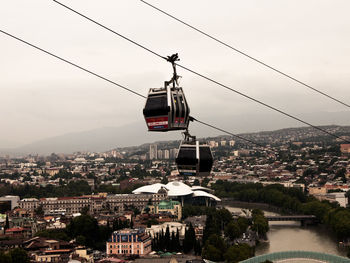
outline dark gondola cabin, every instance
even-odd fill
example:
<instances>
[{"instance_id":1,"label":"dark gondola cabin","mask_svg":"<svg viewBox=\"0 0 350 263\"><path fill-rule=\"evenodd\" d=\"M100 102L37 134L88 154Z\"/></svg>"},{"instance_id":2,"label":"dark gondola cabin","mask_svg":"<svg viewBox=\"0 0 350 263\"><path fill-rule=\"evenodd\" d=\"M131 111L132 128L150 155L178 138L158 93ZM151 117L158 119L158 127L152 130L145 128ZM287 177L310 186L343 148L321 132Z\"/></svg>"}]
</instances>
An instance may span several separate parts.
<instances>
[{"instance_id":1,"label":"dark gondola cabin","mask_svg":"<svg viewBox=\"0 0 350 263\"><path fill-rule=\"evenodd\" d=\"M166 88L150 89L148 95L145 106L143 112L149 131L163 131L180 130L184 130L188 128L189 118L189 108L185 98L185 96L181 87L171 87L167 86Z\"/></svg>"},{"instance_id":2,"label":"dark gondola cabin","mask_svg":"<svg viewBox=\"0 0 350 263\"><path fill-rule=\"evenodd\" d=\"M195 143L191 143L187 142L181 144L176 158L176 164L180 175L193 176L197 175L204 176L209 175L213 164L213 157L209 146L205 144L201 146L197 140Z\"/></svg>"}]
</instances>

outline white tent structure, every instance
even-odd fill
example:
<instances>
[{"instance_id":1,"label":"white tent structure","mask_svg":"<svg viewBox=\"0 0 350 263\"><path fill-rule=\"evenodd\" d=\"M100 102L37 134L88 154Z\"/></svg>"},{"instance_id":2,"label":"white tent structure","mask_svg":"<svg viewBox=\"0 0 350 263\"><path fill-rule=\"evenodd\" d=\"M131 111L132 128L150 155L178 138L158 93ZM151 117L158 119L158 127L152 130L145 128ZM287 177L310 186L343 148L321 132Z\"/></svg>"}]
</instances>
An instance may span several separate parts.
<instances>
[{"instance_id":1,"label":"white tent structure","mask_svg":"<svg viewBox=\"0 0 350 263\"><path fill-rule=\"evenodd\" d=\"M204 198L207 206L210 201L214 201L218 202L222 200L210 193L210 189L205 187L197 186L190 187L182 182L178 181L173 181L165 185L165 184L158 183L141 187L134 190L133 193L136 194L151 194L158 193L162 189L166 190L169 198L181 200L183 206L185 199Z\"/></svg>"}]
</instances>

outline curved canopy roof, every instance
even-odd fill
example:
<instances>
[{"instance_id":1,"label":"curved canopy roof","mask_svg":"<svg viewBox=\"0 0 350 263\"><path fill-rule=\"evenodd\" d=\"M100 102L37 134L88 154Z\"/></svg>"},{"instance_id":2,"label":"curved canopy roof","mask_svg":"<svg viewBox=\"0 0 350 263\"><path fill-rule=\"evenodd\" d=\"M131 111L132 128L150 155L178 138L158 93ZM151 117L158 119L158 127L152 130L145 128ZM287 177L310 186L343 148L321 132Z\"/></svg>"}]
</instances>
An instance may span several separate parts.
<instances>
[{"instance_id":1,"label":"curved canopy roof","mask_svg":"<svg viewBox=\"0 0 350 263\"><path fill-rule=\"evenodd\" d=\"M194 197L207 197L215 200L216 201L221 201L219 198L212 194L208 193L204 191L203 190L209 190L211 190L210 189L203 187L191 187L181 182L177 181L173 181L165 185L160 183L144 186L138 188L133 191L132 192L132 193L137 194L147 193L148 194L154 194L159 192L159 190L163 188L167 190L167 193L169 197L175 197L182 196L191 195ZM198 189L204 189L200 190Z\"/></svg>"},{"instance_id":2,"label":"curved canopy roof","mask_svg":"<svg viewBox=\"0 0 350 263\"><path fill-rule=\"evenodd\" d=\"M195 191L193 193L193 197L206 197L214 199L216 201L221 201L221 199L220 199L214 195L211 194L200 190Z\"/></svg>"},{"instance_id":3,"label":"curved canopy roof","mask_svg":"<svg viewBox=\"0 0 350 263\"><path fill-rule=\"evenodd\" d=\"M189 186L181 182L177 181L172 181L174 182L169 182L166 186L166 187L169 191L168 192L168 196L183 196L192 194L193 192Z\"/></svg>"},{"instance_id":4,"label":"curved canopy roof","mask_svg":"<svg viewBox=\"0 0 350 263\"><path fill-rule=\"evenodd\" d=\"M213 191L212 190L206 187L200 186L192 186L191 188L193 191L200 190L207 192Z\"/></svg>"},{"instance_id":5,"label":"curved canopy roof","mask_svg":"<svg viewBox=\"0 0 350 263\"><path fill-rule=\"evenodd\" d=\"M132 192L132 193L137 194L145 193L149 193L153 194L158 193L161 188L166 188L168 190L165 184L157 183L155 184L143 186L138 188L133 191Z\"/></svg>"}]
</instances>

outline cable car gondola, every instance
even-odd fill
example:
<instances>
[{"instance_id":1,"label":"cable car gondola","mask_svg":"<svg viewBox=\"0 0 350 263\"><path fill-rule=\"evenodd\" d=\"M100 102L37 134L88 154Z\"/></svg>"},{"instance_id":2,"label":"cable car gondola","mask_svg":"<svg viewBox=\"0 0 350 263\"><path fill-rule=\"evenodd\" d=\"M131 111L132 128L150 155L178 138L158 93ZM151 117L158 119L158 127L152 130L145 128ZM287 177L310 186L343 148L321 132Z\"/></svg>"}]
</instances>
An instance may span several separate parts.
<instances>
[{"instance_id":1,"label":"cable car gondola","mask_svg":"<svg viewBox=\"0 0 350 263\"><path fill-rule=\"evenodd\" d=\"M180 175L194 176L196 175L205 176L209 175L213 164L213 158L210 147L206 144L200 144L193 135L192 137L187 133L185 133L185 139L181 144L175 161Z\"/></svg>"},{"instance_id":2,"label":"cable car gondola","mask_svg":"<svg viewBox=\"0 0 350 263\"><path fill-rule=\"evenodd\" d=\"M149 131L160 131L183 130L188 130L189 116L190 111L182 88L178 86L177 80L179 77L176 73L175 61L178 61L178 55L175 54L168 58L168 61L172 63L174 72L171 80L165 82L164 88L151 88L149 91L143 112Z\"/></svg>"}]
</instances>

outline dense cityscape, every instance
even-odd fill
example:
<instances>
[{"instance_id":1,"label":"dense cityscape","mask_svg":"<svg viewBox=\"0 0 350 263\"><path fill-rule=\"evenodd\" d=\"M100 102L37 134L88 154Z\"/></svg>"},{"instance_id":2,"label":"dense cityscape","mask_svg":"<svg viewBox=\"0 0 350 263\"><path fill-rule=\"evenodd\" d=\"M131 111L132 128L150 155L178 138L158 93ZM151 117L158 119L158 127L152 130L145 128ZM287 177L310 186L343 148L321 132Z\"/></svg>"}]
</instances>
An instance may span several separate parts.
<instances>
[{"instance_id":1,"label":"dense cityscape","mask_svg":"<svg viewBox=\"0 0 350 263\"><path fill-rule=\"evenodd\" d=\"M130 1L41 0L37 1L5 1L0 10L1 75L0 120L0 263L309 263L350 263L350 81L349 17L350 1L312 0L307 1L279 0L219 1L164 1L150 0Z\"/></svg>"},{"instance_id":2,"label":"dense cityscape","mask_svg":"<svg viewBox=\"0 0 350 263\"><path fill-rule=\"evenodd\" d=\"M113 150L101 153L83 152L68 154L52 154L48 156L29 155L20 157L3 156L0 161L1 250L12 251L0 257L23 256L23 262L74 262L120 262L124 261L151 262L157 260L175 258L180 262L199 262L203 260L237 262L253 256L255 248L259 243L268 241L269 220L274 220L266 216L259 205L264 204L284 215L302 214L315 216L301 219L303 224L324 224L346 248L350 235L348 201L348 193L350 181L349 144L343 144L306 128L298 128L252 134L248 136L264 143L264 147L251 146L231 137L223 136L204 139L212 149L215 160L211 174L204 177L179 175L174 162L177 152L178 141L163 142ZM246 203L253 206L245 214L229 211L234 202ZM330 125L327 129L337 132L342 136L349 128ZM337 220L331 220L336 215Z\"/></svg>"}]
</instances>

